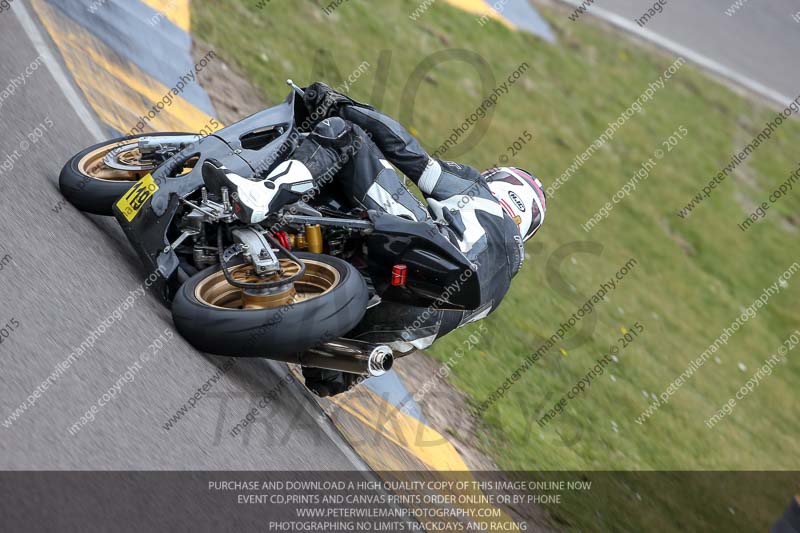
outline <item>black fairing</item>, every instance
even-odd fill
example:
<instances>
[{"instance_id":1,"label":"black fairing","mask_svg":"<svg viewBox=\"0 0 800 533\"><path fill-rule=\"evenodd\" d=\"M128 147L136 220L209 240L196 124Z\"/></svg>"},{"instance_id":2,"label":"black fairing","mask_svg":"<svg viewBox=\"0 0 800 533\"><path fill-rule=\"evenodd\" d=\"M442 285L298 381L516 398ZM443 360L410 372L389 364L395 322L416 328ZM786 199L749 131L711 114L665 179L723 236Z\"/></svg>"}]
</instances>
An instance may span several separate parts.
<instances>
[{"instance_id":1,"label":"black fairing","mask_svg":"<svg viewBox=\"0 0 800 533\"><path fill-rule=\"evenodd\" d=\"M177 236L171 226L180 203L178 198L186 198L200 189L204 184L202 176L202 164L206 159L213 158L221 162L230 170L241 175L252 175L255 171L268 173L289 155L298 141L294 128L295 100L293 91L282 104L255 114L229 127L224 128L188 147L160 166L152 174L159 188L141 209L132 222L128 222L115 205L114 213L124 232L150 273L159 270L162 275L153 286L163 299L170 301L176 287L173 283L179 264L178 256L172 251L163 251ZM254 132L258 135L266 129L281 132L258 150L252 149L254 136L246 137ZM182 162L190 159L199 155L199 160L191 171L181 176L172 176ZM243 147L243 137L246 145L252 148Z\"/></svg>"},{"instance_id":2,"label":"black fairing","mask_svg":"<svg viewBox=\"0 0 800 533\"><path fill-rule=\"evenodd\" d=\"M202 166L206 159L215 158L236 174L249 176L256 172L264 176L292 154L300 139L296 124L305 114L293 91L282 104L255 114L198 141L167 161L152 173L159 188L140 210L132 222L128 222L115 205L114 214L149 273L159 271L161 275L151 289L169 303L179 285L176 275L180 260L172 250L164 251L179 235L173 223L181 198L187 198L203 187ZM439 309L475 309L482 303L477 272L464 274L473 268L468 259L457 251L431 223L415 222L376 212L369 212L376 228L367 238L369 272L378 293L383 299L425 307L434 305ZM406 287L390 286L391 270L394 264L405 264L408 268ZM199 158L190 172L180 176L173 176L182 163L194 157Z\"/></svg>"},{"instance_id":3,"label":"black fairing","mask_svg":"<svg viewBox=\"0 0 800 533\"><path fill-rule=\"evenodd\" d=\"M370 210L370 217L375 225L374 232L366 238L368 265L377 293L386 300L423 307L435 305L437 309L474 309L482 305L478 277L470 262L464 255L455 253L452 245L431 223L417 222ZM391 286L392 265L403 264L408 267L405 287Z\"/></svg>"}]
</instances>

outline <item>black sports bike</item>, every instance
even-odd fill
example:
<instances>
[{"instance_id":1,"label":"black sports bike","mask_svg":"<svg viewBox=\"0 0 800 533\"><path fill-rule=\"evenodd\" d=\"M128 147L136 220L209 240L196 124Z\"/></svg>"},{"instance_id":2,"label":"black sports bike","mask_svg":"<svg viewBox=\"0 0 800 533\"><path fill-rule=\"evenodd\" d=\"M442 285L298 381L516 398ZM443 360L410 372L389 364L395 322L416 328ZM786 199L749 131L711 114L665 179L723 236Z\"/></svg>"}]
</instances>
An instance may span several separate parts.
<instances>
[{"instance_id":1,"label":"black sports bike","mask_svg":"<svg viewBox=\"0 0 800 533\"><path fill-rule=\"evenodd\" d=\"M88 213L115 217L148 270L159 274L154 288L171 308L176 328L196 349L217 355L263 357L307 366L377 376L391 368L395 356L389 346L368 344L347 338L371 307L388 300L423 307L435 305L440 309L473 309L480 304L476 276L462 276L472 265L452 247L432 222L417 222L350 204L336 187L336 179L304 193L300 200L277 211L260 224L243 224L234 215L228 189L214 190L204 183L201 169L205 159L214 159L241 176L264 177L289 156L311 128L309 113L301 99L302 90L295 86L284 102L206 136L182 133L154 133L114 139L83 150L68 161L60 174L61 193L77 208ZM459 290L443 300L444 289L463 278Z\"/></svg>"}]
</instances>

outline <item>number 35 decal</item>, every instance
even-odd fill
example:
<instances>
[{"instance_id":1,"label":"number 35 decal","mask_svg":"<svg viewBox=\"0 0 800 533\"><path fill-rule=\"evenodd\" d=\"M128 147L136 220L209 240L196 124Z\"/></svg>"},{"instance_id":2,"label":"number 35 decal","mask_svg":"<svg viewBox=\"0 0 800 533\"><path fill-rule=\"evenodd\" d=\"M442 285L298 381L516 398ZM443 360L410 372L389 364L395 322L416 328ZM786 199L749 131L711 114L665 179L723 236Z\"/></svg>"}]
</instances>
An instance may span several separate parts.
<instances>
[{"instance_id":1,"label":"number 35 decal","mask_svg":"<svg viewBox=\"0 0 800 533\"><path fill-rule=\"evenodd\" d=\"M118 208L129 223L133 220L149 198L159 189L151 174L148 174L134 185L116 204Z\"/></svg>"}]
</instances>

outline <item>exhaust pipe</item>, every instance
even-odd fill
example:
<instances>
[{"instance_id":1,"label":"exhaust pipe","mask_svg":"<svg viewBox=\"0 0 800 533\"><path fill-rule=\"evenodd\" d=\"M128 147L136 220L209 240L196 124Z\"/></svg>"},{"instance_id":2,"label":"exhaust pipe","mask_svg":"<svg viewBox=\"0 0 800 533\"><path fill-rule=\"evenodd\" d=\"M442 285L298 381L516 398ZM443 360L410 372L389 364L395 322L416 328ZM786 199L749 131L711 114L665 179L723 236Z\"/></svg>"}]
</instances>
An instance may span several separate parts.
<instances>
[{"instance_id":1,"label":"exhaust pipe","mask_svg":"<svg viewBox=\"0 0 800 533\"><path fill-rule=\"evenodd\" d=\"M308 350L300 355L297 362L301 365L376 377L381 376L391 369L394 361L393 349L385 345L376 345L364 342L347 339L337 339L322 344Z\"/></svg>"}]
</instances>

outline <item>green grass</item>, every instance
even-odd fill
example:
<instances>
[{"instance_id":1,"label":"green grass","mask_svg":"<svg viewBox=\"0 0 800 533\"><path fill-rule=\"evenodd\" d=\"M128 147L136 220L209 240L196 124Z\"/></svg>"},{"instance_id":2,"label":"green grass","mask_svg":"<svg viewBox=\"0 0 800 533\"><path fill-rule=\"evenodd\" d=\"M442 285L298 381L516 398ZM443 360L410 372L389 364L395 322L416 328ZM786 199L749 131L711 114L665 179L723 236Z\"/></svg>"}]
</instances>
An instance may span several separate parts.
<instances>
[{"instance_id":1,"label":"green grass","mask_svg":"<svg viewBox=\"0 0 800 533\"><path fill-rule=\"evenodd\" d=\"M703 425L800 323L798 277L731 338L730 342L686 384L652 418L640 426L633 421L650 402L642 392L659 394L779 275L799 257L798 236L779 220L799 212L800 193L791 194L745 234L736 227L746 216L738 195L759 203L797 167L800 122L787 123L686 220L675 214L773 116L771 111L742 98L686 64L666 86L567 182L550 202L546 224L527 248L530 257L501 308L488 319L490 333L454 370L450 380L476 403L483 400L589 296L631 256L639 265L594 312L597 321L588 342L561 355L557 349L545 356L499 401L483 414L483 449L505 470L800 470L800 423L791 403L800 388L800 371L792 364L796 352L712 430ZM498 104L485 137L459 160L481 169L494 162L525 129L535 137L512 162L535 172L546 184L552 182L675 58L638 47L624 38L585 23L570 23L562 12L545 12L555 25L560 43L551 45L493 22L481 28L474 17L438 1L415 24L407 17L418 4L411 0L375 2L351 0L326 17L320 5L310 1L280 2L261 12L250 1L193 1L193 30L242 71L274 102L286 95L286 77L303 84L321 77L336 86L365 59L372 67L349 89L353 97L374 103L414 127L423 145L433 152L485 96L475 69L461 61L445 62L426 74L419 90L412 119L400 108L406 81L423 58L448 47L472 50L485 59L499 82L525 61L531 68ZM745 487L763 511L756 515L712 514L703 502L720 494L675 490L665 495L663 486L645 484L640 512L633 518L617 511L628 501L621 490L593 494L594 504L605 509L602 519L587 511L586 501L571 500L555 510L563 520L581 529L653 530L653 523L671 529L763 530L789 500L788 487L761 484ZM638 321L647 329L585 393L568 404L566 412L541 430L535 422L550 405L569 390L628 328ZM649 178L588 235L580 226L616 192L654 151L681 125L689 130L688 138L662 159ZM547 260L565 243L590 240L602 244L602 254L574 253L557 269L571 288L557 290L546 275ZM444 362L470 332L468 327L438 342L431 354ZM380 50L391 50L388 70L379 67ZM373 90L381 73L388 75L384 94Z\"/></svg>"}]
</instances>

